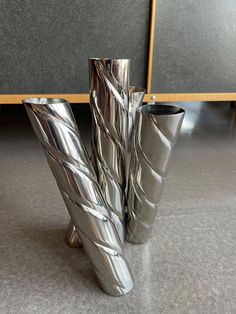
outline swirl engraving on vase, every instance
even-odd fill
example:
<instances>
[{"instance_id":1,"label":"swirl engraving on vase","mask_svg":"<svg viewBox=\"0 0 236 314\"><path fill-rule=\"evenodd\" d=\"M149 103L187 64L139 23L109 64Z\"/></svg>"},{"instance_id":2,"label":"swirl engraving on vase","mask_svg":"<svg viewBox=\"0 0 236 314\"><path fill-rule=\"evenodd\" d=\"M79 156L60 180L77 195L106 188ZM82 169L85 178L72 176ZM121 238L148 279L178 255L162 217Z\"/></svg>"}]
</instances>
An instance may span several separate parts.
<instances>
[{"instance_id":1,"label":"swirl engraving on vase","mask_svg":"<svg viewBox=\"0 0 236 314\"><path fill-rule=\"evenodd\" d=\"M124 218L124 208L126 180L125 166L128 113L129 85L129 60L123 59L114 60L112 59L90 59L90 103L93 115L93 136L92 145L93 159L96 165L98 179L107 201L112 209L114 214L118 216L123 225Z\"/></svg>"},{"instance_id":2,"label":"swirl engraving on vase","mask_svg":"<svg viewBox=\"0 0 236 314\"><path fill-rule=\"evenodd\" d=\"M127 239L132 242L141 243L145 242L149 237L151 229L156 217L158 205L164 185L165 180L174 147L178 137L184 115L184 111L178 107L175 112L172 106L148 105L144 105L141 109L137 111L137 119L135 129L134 140L132 150L128 194L128 208L127 235ZM161 108L165 108L167 114L162 114ZM151 110L150 114L147 108Z\"/></svg>"},{"instance_id":3,"label":"swirl engraving on vase","mask_svg":"<svg viewBox=\"0 0 236 314\"><path fill-rule=\"evenodd\" d=\"M25 106L33 127L45 151L48 162L56 180L61 193L80 238L83 246L92 264L101 286L108 294L115 295L122 295L127 293L133 288L133 281L132 274L123 253L123 247L116 229L114 220L111 211L104 198L88 155L86 150L80 138L76 123L69 105L66 101L60 100L60 101L44 99L30 99L24 101Z\"/></svg>"}]
</instances>

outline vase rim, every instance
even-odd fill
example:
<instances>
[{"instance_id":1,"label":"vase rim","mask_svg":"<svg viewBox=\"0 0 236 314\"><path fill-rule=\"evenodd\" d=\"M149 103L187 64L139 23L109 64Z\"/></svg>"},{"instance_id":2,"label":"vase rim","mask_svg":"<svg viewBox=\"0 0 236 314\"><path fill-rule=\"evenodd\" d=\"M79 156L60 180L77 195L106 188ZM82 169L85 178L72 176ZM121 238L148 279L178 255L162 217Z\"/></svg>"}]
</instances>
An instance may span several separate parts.
<instances>
[{"instance_id":1,"label":"vase rim","mask_svg":"<svg viewBox=\"0 0 236 314\"><path fill-rule=\"evenodd\" d=\"M181 114L185 112L185 110L180 107L175 106L171 105L166 105L160 104L154 103L156 104L145 104L136 110L142 114L159 115L174 115Z\"/></svg>"},{"instance_id":2,"label":"vase rim","mask_svg":"<svg viewBox=\"0 0 236 314\"><path fill-rule=\"evenodd\" d=\"M67 103L69 102L64 99L58 98L52 98L42 97L36 98L38 97L34 97L30 98L24 99L22 101L23 104L38 105L45 105L56 104Z\"/></svg>"},{"instance_id":3,"label":"vase rim","mask_svg":"<svg viewBox=\"0 0 236 314\"><path fill-rule=\"evenodd\" d=\"M103 57L105 58L92 57L94 58L89 58L89 60L94 61L92 60L105 61L130 61L130 59L128 58L109 58Z\"/></svg>"}]
</instances>

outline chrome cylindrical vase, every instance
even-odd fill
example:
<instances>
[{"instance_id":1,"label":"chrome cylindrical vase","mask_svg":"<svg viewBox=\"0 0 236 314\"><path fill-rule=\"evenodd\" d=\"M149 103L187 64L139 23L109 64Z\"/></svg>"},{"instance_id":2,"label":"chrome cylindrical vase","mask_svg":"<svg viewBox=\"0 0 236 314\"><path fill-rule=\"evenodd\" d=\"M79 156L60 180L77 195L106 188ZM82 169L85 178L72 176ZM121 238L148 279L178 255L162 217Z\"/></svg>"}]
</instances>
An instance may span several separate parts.
<instances>
[{"instance_id":1,"label":"chrome cylindrical vase","mask_svg":"<svg viewBox=\"0 0 236 314\"><path fill-rule=\"evenodd\" d=\"M137 108L140 107L143 101L143 99L145 95L146 90L143 88L139 87L131 86L129 92L129 98L128 113L128 117L127 136L127 146L131 148L133 130L134 126L135 119L136 115Z\"/></svg>"},{"instance_id":2,"label":"chrome cylindrical vase","mask_svg":"<svg viewBox=\"0 0 236 314\"><path fill-rule=\"evenodd\" d=\"M95 58L89 59L90 73L90 105L93 117L92 152L98 179L107 201L113 210L113 215L119 217L120 221L124 223L125 206L126 168L125 162L126 156L126 146L128 126L129 87L130 88L129 78L130 68L130 60L126 59L101 59ZM124 231L119 231L123 233L124 239Z\"/></svg>"},{"instance_id":3,"label":"chrome cylindrical vase","mask_svg":"<svg viewBox=\"0 0 236 314\"><path fill-rule=\"evenodd\" d=\"M152 106L147 104L137 109L131 159L129 178L128 197L127 203L128 209L128 217L126 225L126 237L128 241L135 243L144 243L148 239L157 213L157 209L171 157L173 149L178 138L185 113L183 109L173 106L153 104Z\"/></svg>"},{"instance_id":4,"label":"chrome cylindrical vase","mask_svg":"<svg viewBox=\"0 0 236 314\"><path fill-rule=\"evenodd\" d=\"M27 112L37 136L43 147L50 167L53 173L59 188L83 246L92 264L101 287L109 294L115 296L123 295L129 292L133 287L133 279L131 271L127 262L124 256L123 247L115 226L118 222L114 222L115 217L111 216L111 211L103 196L91 163L85 148L80 138L77 126L75 121L69 104L63 99L32 98L23 101Z\"/></svg>"},{"instance_id":5,"label":"chrome cylindrical vase","mask_svg":"<svg viewBox=\"0 0 236 314\"><path fill-rule=\"evenodd\" d=\"M130 165L131 153L132 144L134 127L135 120L137 108L141 106L145 95L145 91L146 91L144 88L131 86L129 91L129 95L128 116L127 132L126 145L126 157L125 161L126 165L126 190L128 186L129 169Z\"/></svg>"}]
</instances>

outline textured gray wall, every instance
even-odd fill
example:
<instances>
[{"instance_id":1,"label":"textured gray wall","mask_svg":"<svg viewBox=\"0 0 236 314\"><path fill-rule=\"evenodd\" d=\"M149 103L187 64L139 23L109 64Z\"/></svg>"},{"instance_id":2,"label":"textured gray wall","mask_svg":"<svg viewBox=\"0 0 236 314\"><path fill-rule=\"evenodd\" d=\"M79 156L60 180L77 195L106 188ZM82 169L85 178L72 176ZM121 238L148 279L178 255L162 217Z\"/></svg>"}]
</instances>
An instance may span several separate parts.
<instances>
[{"instance_id":1,"label":"textured gray wall","mask_svg":"<svg viewBox=\"0 0 236 314\"><path fill-rule=\"evenodd\" d=\"M43 0L0 0L0 93L79 93L88 91L88 57L132 58L132 72L131 79L133 84L145 87L146 79L146 69L148 42L149 0Z\"/></svg>"},{"instance_id":2,"label":"textured gray wall","mask_svg":"<svg viewBox=\"0 0 236 314\"><path fill-rule=\"evenodd\" d=\"M157 8L155 44L153 71L152 92L170 93L219 92L236 92L236 0L230 0L157 0Z\"/></svg>"}]
</instances>

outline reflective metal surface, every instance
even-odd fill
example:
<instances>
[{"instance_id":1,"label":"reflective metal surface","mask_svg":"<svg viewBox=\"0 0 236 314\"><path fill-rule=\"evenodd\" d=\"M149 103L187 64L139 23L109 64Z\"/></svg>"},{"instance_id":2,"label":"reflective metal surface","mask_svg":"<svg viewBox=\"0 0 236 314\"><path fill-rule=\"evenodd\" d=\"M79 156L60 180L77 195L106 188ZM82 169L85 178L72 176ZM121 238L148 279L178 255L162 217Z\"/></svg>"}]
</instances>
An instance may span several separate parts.
<instances>
[{"instance_id":1,"label":"reflective metal surface","mask_svg":"<svg viewBox=\"0 0 236 314\"><path fill-rule=\"evenodd\" d=\"M175 103L175 106L185 107L186 113L181 129L181 133L172 158L151 238L145 245L134 245L126 243L126 253L135 277L135 289L124 298L112 298L101 292L95 283L90 264L83 249L75 250L68 250L63 241L65 229L68 219L62 200L58 195L54 181L46 164L40 147L20 106L4 105L0 116L0 229L1 234L0 249L0 308L3 313L31 314L64 313L76 314L81 313L124 314L128 313L169 314L235 314L236 304L236 227L236 192L236 127L235 112L228 103L211 102L209 103ZM75 106L80 134L86 145L90 144L90 111L88 106Z\"/></svg>"},{"instance_id":2,"label":"reflective metal surface","mask_svg":"<svg viewBox=\"0 0 236 314\"><path fill-rule=\"evenodd\" d=\"M102 194L94 171L85 148L80 138L76 123L73 116L70 106L66 101L61 99L31 98L23 101L27 112L33 127L45 151L48 162L57 182L59 188L80 238L83 246L92 264L100 285L106 293L115 296L123 295L129 292L133 287L133 280L131 271L124 256L122 244L114 224L114 218Z\"/></svg>"},{"instance_id":3,"label":"reflective metal surface","mask_svg":"<svg viewBox=\"0 0 236 314\"><path fill-rule=\"evenodd\" d=\"M126 165L126 189L128 185L129 170L131 154L132 141L134 125L135 121L136 113L137 108L142 104L144 96L146 91L144 88L131 86L130 88L129 95L128 117L127 135L126 142L126 161L125 159Z\"/></svg>"},{"instance_id":4,"label":"reflective metal surface","mask_svg":"<svg viewBox=\"0 0 236 314\"><path fill-rule=\"evenodd\" d=\"M137 108L142 104L144 96L146 91L144 88L131 86L130 88L129 95L128 117L128 136L127 143L128 141L128 146L132 146L131 145L130 141L132 136L135 119L136 113Z\"/></svg>"},{"instance_id":5,"label":"reflective metal surface","mask_svg":"<svg viewBox=\"0 0 236 314\"><path fill-rule=\"evenodd\" d=\"M130 60L126 59L95 59L89 59L90 71L90 104L93 116L93 131L92 148L93 160L95 164L100 185L105 194L106 199L113 211L113 215L119 217L121 224L116 225L118 231L122 239L124 239L124 229L123 225L124 221L125 197L126 176L125 173L125 159L128 123L129 76L130 72Z\"/></svg>"},{"instance_id":6,"label":"reflective metal surface","mask_svg":"<svg viewBox=\"0 0 236 314\"><path fill-rule=\"evenodd\" d=\"M78 234L74 225L72 222L73 221L70 221L66 234L65 238L65 242L69 247L76 248L80 246L81 246L81 242L79 238Z\"/></svg>"},{"instance_id":7,"label":"reflective metal surface","mask_svg":"<svg viewBox=\"0 0 236 314\"><path fill-rule=\"evenodd\" d=\"M178 138L184 116L184 110L175 106L159 105L145 105L137 109L135 126L134 139L132 149L128 193L128 218L126 226L126 237L128 241L136 243L143 243L148 239L156 216L158 204L160 199L173 148Z\"/></svg>"}]
</instances>

